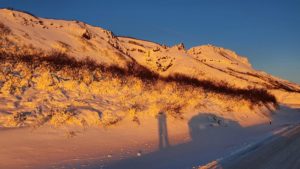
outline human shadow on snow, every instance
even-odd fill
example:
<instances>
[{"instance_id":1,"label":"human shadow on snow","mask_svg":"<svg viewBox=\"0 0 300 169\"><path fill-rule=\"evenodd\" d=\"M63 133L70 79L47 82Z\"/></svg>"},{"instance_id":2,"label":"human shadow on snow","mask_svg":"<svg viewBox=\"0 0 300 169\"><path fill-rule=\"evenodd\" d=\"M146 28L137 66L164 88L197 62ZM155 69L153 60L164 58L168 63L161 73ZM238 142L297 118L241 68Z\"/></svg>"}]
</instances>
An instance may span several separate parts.
<instances>
[{"instance_id":1,"label":"human shadow on snow","mask_svg":"<svg viewBox=\"0 0 300 169\"><path fill-rule=\"evenodd\" d=\"M248 127L244 127L232 120L217 116L215 113L200 113L192 117L188 122L190 140L191 141L175 145L171 145L172 141L168 139L167 122L167 115L164 113L159 113L157 117L158 125L158 146L157 151L139 156L121 160L119 161L114 161L104 164L95 163L88 165L91 169L100 167L106 169L115 169L119 168L126 169L137 169L141 168L146 169L166 169L170 168L175 169L184 169L205 164L219 157L225 156L241 143L252 142L249 140L249 135L256 136L262 136L272 130L288 125L282 119L289 121L295 118L295 114L299 114L299 109L293 109L283 106L280 111L280 113L272 114L272 124L266 123Z\"/></svg>"}]
</instances>

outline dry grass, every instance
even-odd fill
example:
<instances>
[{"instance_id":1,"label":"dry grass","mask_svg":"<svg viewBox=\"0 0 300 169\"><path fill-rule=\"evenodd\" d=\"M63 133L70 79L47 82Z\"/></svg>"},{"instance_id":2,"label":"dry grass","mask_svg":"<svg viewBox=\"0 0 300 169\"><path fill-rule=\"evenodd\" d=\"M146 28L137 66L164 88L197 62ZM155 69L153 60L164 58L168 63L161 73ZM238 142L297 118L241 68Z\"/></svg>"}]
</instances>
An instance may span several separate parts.
<instances>
[{"instance_id":1,"label":"dry grass","mask_svg":"<svg viewBox=\"0 0 300 169\"><path fill-rule=\"evenodd\" d=\"M90 125L101 125L105 126L114 125L126 117L138 124L140 123L139 118L140 114L148 114L153 116L162 111L175 118L183 118L183 113L190 108L198 107L203 107L203 103L204 98L208 98L215 104L219 104L225 110L229 107L234 109L240 105L250 105L257 106L270 104L277 105L276 99L265 90L252 88L246 89L242 89L236 88L225 83L200 80L179 74L167 77L161 77L156 73L134 62L128 63L127 68L121 68L116 65L109 66L97 64L92 59L78 60L63 53L54 52L50 54L46 55L42 53L38 54L28 54L12 55L4 52L0 54L0 81L4 82L0 90L0 95L4 95L25 96L27 90L32 88L40 93L36 95L33 102L26 102L21 103L27 110L31 109L32 114L18 114L10 117L11 121L6 126L12 126L29 125L28 120L33 118L36 122L34 124L38 126L48 123L55 126L59 126L67 124L74 124L83 126ZM46 105L49 109L39 109L41 104ZM101 102L91 105L90 102ZM101 100L108 100L104 102Z\"/></svg>"},{"instance_id":2,"label":"dry grass","mask_svg":"<svg viewBox=\"0 0 300 169\"><path fill-rule=\"evenodd\" d=\"M201 88L209 92L225 95L236 98L248 100L254 104L265 103L263 104L271 103L277 106L278 104L276 99L274 96L264 89L252 88L250 87L245 89L237 88L228 84L224 82L217 82L206 80L199 80L199 79L180 74L176 74L166 77L162 77L158 74L141 65L137 64L136 62L132 62L127 64L127 68L122 68L115 65L111 65L109 66L98 64L94 61L88 58L79 61L71 57L66 54L57 52L54 52L50 54L42 57L35 55L24 55L14 56L9 54L1 53L0 58L1 61L9 61L15 63L23 62L27 64L31 67L36 67L42 64L46 64L50 69L57 71L64 69L72 70L73 74L74 78L78 78L78 74L79 70L99 71L104 74L109 75L113 77L117 77L124 80L128 77L135 77L141 79L145 84L149 85L153 85L160 81L166 82L168 83L173 82L181 86L197 88Z\"/></svg>"},{"instance_id":3,"label":"dry grass","mask_svg":"<svg viewBox=\"0 0 300 169\"><path fill-rule=\"evenodd\" d=\"M243 99L248 100L255 104L260 102L267 103L272 103L277 106L277 101L275 97L266 90L265 89L261 89L253 88L249 87L246 89L237 88L225 82L215 82L207 80L201 80L183 75L179 74L175 74L175 75L165 78L164 80L168 82L176 82L183 85L187 85L195 87L200 87L210 92L222 94Z\"/></svg>"},{"instance_id":4,"label":"dry grass","mask_svg":"<svg viewBox=\"0 0 300 169\"><path fill-rule=\"evenodd\" d=\"M144 45L139 43L135 41L129 40L128 43L133 44L139 46L144 47Z\"/></svg>"}]
</instances>

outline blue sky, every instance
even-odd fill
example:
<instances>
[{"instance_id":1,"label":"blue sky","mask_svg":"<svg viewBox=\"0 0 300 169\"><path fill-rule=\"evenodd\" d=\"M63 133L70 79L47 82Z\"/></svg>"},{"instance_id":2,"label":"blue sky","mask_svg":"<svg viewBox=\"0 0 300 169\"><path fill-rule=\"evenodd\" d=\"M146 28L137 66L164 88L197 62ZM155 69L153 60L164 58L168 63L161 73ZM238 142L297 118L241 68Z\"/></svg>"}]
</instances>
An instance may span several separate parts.
<instances>
[{"instance_id":1,"label":"blue sky","mask_svg":"<svg viewBox=\"0 0 300 169\"><path fill-rule=\"evenodd\" d=\"M141 0L0 0L0 7L10 7L28 11L38 16L52 18L81 20L87 23L105 28L111 30L118 35L124 35L153 41L171 46L178 43L183 42L187 48L194 46L205 44L211 44L231 49L240 54L248 57L254 68L265 71L274 75L296 82L300 83L300 0L238 0L147 0L149 1Z\"/></svg>"}]
</instances>

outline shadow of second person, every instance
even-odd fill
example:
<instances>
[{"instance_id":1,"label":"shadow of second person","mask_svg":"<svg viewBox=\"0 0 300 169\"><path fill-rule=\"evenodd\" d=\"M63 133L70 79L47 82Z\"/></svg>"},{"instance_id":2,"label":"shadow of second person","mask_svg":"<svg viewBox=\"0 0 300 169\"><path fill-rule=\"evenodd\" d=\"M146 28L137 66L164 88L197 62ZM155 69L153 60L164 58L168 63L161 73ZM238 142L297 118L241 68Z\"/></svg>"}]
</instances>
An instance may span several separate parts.
<instances>
[{"instance_id":1,"label":"shadow of second person","mask_svg":"<svg viewBox=\"0 0 300 169\"><path fill-rule=\"evenodd\" d=\"M218 138L226 133L224 132L229 129L234 133L235 129L239 129L241 128L240 124L235 121L218 116L213 113L200 113L197 115L192 117L188 122L189 130L190 137L193 142L197 142L201 140L202 144L207 141L210 143L215 142L213 141L219 142ZM211 139L206 139L209 138Z\"/></svg>"},{"instance_id":2,"label":"shadow of second person","mask_svg":"<svg viewBox=\"0 0 300 169\"><path fill-rule=\"evenodd\" d=\"M110 163L103 168L108 169L115 169L119 168L128 169L134 169L138 168L149 169L164 169L168 168L177 169L191 168L193 166L198 166L201 164L206 163L220 156L223 156L224 149L229 146L232 145L234 140L238 140L243 138L243 134L244 128L240 126L237 122L217 116L212 113L198 113L189 120L187 122L190 139L189 141L170 146L169 141L168 135L167 124L167 118L165 113L159 113L157 117L159 141L159 150L137 157L133 157Z\"/></svg>"}]
</instances>

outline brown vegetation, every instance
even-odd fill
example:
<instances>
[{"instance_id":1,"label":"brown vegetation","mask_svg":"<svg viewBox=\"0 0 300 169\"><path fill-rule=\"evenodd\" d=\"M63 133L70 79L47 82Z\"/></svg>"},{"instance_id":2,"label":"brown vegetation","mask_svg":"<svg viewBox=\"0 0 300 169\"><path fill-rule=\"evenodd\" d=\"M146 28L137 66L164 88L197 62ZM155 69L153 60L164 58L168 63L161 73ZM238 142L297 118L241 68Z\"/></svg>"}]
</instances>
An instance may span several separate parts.
<instances>
[{"instance_id":1,"label":"brown vegetation","mask_svg":"<svg viewBox=\"0 0 300 169\"><path fill-rule=\"evenodd\" d=\"M126 77L130 76L139 78L146 84L154 84L159 81L166 82L172 82L184 87L188 87L201 88L209 92L231 96L231 97L241 99L247 100L254 104L258 104L261 103L265 104L270 103L277 105L276 98L267 91L263 89L251 88L243 89L234 87L224 82L217 82L206 80L199 80L199 79L180 74L176 74L171 76L166 77L162 77L158 74L150 70L149 69L134 62L128 63L127 68L122 68L116 65L106 66L107 65L98 64L94 61L88 58L81 60L77 60L63 53L54 52L50 54L46 55L42 54L37 55L25 54L16 56L2 52L0 55L0 61L8 61L12 63L24 62L29 66L34 68L38 66L42 63L48 65L51 69L55 70L59 70L69 68L73 73L74 78L79 78L75 71L79 69L87 70L91 71L98 70L103 73L108 74L112 76L118 77L126 81Z\"/></svg>"},{"instance_id":2,"label":"brown vegetation","mask_svg":"<svg viewBox=\"0 0 300 169\"><path fill-rule=\"evenodd\" d=\"M133 44L139 46L144 47L144 45L139 43L135 41L129 40L128 43Z\"/></svg>"},{"instance_id":3,"label":"brown vegetation","mask_svg":"<svg viewBox=\"0 0 300 169\"><path fill-rule=\"evenodd\" d=\"M195 87L200 87L210 92L211 92L228 95L234 97L239 97L239 98L251 101L253 103L258 103L260 102L267 103L269 102L275 104L273 105L277 105L277 101L275 97L269 93L265 89L261 89L253 88L250 87L246 89L236 88L232 86L225 82L220 82L218 83L207 80L201 80L183 75L179 74L175 74L164 79L165 81L170 82L174 81L180 84L185 85L189 85Z\"/></svg>"},{"instance_id":4,"label":"brown vegetation","mask_svg":"<svg viewBox=\"0 0 300 169\"><path fill-rule=\"evenodd\" d=\"M284 90L288 92L295 92L300 93L300 90L296 89L291 86L287 86L287 85L279 81L273 79L266 76L263 76L255 73L247 72L243 72L239 71L229 68L227 69L231 71L232 72L233 72L244 75L251 76L255 78L257 78L265 81L266 82L268 83L266 84L268 89L279 89ZM268 84L269 82L269 86Z\"/></svg>"}]
</instances>

